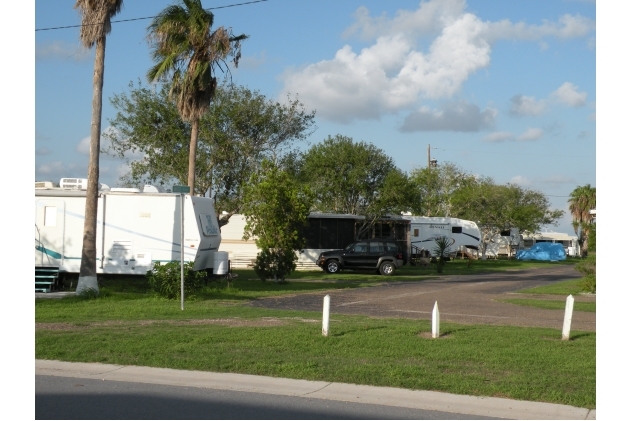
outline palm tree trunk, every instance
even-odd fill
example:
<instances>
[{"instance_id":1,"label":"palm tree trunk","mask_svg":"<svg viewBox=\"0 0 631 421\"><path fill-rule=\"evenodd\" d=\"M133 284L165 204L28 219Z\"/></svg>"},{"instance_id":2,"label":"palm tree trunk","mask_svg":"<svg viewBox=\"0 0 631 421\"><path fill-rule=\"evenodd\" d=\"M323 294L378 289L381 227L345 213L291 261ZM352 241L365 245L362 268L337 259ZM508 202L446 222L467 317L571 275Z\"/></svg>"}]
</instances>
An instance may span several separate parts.
<instances>
[{"instance_id":1,"label":"palm tree trunk","mask_svg":"<svg viewBox=\"0 0 631 421\"><path fill-rule=\"evenodd\" d=\"M96 49L93 80L93 89L91 135L88 174L88 183L86 197L83 243L80 270L76 293L79 294L88 289L93 289L98 293L98 286L96 268L97 251L96 246L96 226L98 202L99 157L102 107L102 93L104 74L105 35L96 42Z\"/></svg>"},{"instance_id":2,"label":"palm tree trunk","mask_svg":"<svg viewBox=\"0 0 631 421\"><path fill-rule=\"evenodd\" d=\"M189 154L188 180L188 184L190 191L191 197L195 193L194 189L195 181L195 163L197 143L198 137L199 119L197 118L192 121L191 136Z\"/></svg>"}]
</instances>

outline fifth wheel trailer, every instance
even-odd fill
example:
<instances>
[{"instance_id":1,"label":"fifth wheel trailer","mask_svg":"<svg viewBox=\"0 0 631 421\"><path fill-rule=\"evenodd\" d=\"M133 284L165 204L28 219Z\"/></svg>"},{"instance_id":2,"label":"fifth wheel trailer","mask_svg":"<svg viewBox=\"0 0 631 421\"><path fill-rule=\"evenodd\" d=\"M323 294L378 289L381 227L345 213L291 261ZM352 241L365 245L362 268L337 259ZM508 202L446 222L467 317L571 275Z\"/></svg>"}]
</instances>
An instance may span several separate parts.
<instances>
[{"instance_id":1,"label":"fifth wheel trailer","mask_svg":"<svg viewBox=\"0 0 631 421\"><path fill-rule=\"evenodd\" d=\"M98 202L96 243L97 253L97 274L112 274L145 275L155 262L180 261L182 248L185 262L194 262L194 270L211 270L215 262L215 255L222 240L211 198L158 192L154 187L152 192L141 192L137 189L114 189L98 191ZM81 187L70 189L47 186L35 189L35 267L55 267L62 273L78 273L80 268L83 238L86 192ZM184 224L184 245L181 244L181 233L182 201Z\"/></svg>"},{"instance_id":2,"label":"fifth wheel trailer","mask_svg":"<svg viewBox=\"0 0 631 421\"><path fill-rule=\"evenodd\" d=\"M402 218L410 220L410 244L417 249L428 251L431 255L435 255L434 249L436 245L435 240L442 237L448 238L450 245L450 252L453 253L463 249L468 252L477 251L479 246L481 236L479 228L475 222L457 218L445 217L430 217L403 215Z\"/></svg>"}]
</instances>

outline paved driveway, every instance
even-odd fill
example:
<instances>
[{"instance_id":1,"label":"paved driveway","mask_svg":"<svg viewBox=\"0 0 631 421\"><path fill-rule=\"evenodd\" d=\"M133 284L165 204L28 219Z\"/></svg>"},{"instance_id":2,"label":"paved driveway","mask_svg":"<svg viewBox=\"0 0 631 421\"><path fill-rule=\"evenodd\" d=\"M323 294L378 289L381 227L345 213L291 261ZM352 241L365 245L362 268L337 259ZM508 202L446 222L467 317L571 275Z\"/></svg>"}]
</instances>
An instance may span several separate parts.
<instances>
[{"instance_id":1,"label":"paved driveway","mask_svg":"<svg viewBox=\"0 0 631 421\"><path fill-rule=\"evenodd\" d=\"M250 304L257 307L299 310L322 311L323 298L326 294L330 295L331 314L358 314L376 317L399 317L431 320L434 303L438 302L441 321L469 324L507 325L556 328L561 330L563 326L564 310L548 310L500 302L499 300L510 298L523 298L560 299L545 295L529 295L517 293L520 289L548 284L582 276L570 265L560 265L545 268L489 274L450 276L437 280L428 280L420 282L387 282L380 286L370 287L349 290L336 290L285 297L275 297L256 300ZM574 311L572 321L572 331L596 331L596 313ZM575 301L595 301L595 295L576 295Z\"/></svg>"}]
</instances>

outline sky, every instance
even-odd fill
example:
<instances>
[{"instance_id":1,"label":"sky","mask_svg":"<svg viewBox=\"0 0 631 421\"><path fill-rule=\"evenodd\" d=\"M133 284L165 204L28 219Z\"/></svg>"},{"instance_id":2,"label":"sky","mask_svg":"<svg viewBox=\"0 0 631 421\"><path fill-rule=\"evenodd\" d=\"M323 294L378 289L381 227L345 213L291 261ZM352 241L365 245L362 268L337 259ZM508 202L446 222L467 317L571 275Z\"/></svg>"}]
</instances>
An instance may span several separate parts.
<instances>
[{"instance_id":1,"label":"sky","mask_svg":"<svg viewBox=\"0 0 631 421\"><path fill-rule=\"evenodd\" d=\"M596 1L582 0L523 1L481 0L378 1L374 0L270 0L238 5L252 0L203 0L204 7L213 9L216 26L231 27L234 34L247 34L239 67L230 71L233 82L280 101L297 97L308 110L315 110L317 130L300 148L305 149L336 133L373 144L393 159L403 172L427 166L428 152L439 163L451 162L469 173L492 177L497 183L514 183L546 194L553 208L567 211L558 226L545 229L573 234L567 203L570 192L579 185L596 185ZM80 24L73 0L35 0L35 180L59 182L62 177L87 177L94 51L80 48L77 27L52 29ZM116 111L108 100L114 95L129 92L129 82L147 83L146 72L152 63L146 36L150 19L173 1L169 0L125 0L107 38L103 100L102 131L108 130ZM113 187L128 168L124 161L102 154L100 181Z\"/></svg>"}]
</instances>

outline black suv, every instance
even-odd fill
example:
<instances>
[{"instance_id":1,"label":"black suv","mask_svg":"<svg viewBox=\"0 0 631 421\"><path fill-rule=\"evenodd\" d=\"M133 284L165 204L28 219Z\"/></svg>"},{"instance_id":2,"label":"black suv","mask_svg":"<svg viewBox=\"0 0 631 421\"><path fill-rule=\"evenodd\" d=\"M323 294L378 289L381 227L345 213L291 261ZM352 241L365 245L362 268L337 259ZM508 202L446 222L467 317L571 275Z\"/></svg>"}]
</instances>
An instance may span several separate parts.
<instances>
[{"instance_id":1,"label":"black suv","mask_svg":"<svg viewBox=\"0 0 631 421\"><path fill-rule=\"evenodd\" d=\"M337 250L322 252L317 260L317 264L324 270L329 273L337 273L343 269L372 269L377 270L383 275L392 275L396 269L404 265L403 254L399 245L395 240L368 239L355 242L351 244L342 250Z\"/></svg>"}]
</instances>

